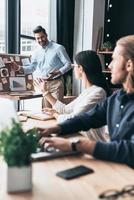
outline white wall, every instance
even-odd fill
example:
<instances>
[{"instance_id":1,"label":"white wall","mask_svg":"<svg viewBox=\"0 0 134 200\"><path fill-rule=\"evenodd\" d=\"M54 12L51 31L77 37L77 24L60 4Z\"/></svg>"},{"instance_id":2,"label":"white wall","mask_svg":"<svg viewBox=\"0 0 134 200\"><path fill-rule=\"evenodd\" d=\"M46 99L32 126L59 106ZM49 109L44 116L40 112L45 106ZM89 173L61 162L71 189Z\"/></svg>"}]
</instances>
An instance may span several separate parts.
<instances>
[{"instance_id":1,"label":"white wall","mask_svg":"<svg viewBox=\"0 0 134 200\"><path fill-rule=\"evenodd\" d=\"M95 50L96 48L96 43L97 39L98 31L100 27L104 27L104 16L105 4L105 0L76 0L75 3L75 15L74 42L74 55L80 51L90 49ZM79 95L82 89L82 86L80 80L78 83L78 79L76 82L74 75L73 77L73 95Z\"/></svg>"}]
</instances>

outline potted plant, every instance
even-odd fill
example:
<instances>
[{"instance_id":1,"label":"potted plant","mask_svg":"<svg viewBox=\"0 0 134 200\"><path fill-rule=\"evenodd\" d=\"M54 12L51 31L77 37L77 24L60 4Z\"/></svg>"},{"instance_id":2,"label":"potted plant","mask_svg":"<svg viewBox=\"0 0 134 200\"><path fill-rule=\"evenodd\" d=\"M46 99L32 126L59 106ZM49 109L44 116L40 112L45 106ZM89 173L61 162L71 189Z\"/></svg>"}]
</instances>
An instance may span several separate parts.
<instances>
[{"instance_id":1,"label":"potted plant","mask_svg":"<svg viewBox=\"0 0 134 200\"><path fill-rule=\"evenodd\" d=\"M35 152L36 152L38 142L37 141L37 137L36 130L32 129L26 132L23 131L21 124L14 120L13 119L11 128L7 128L1 131L0 136L0 151L4 157L5 160L7 164L7 191L9 192L13 192L28 191L32 189L32 173L31 158L31 154Z\"/></svg>"},{"instance_id":2,"label":"potted plant","mask_svg":"<svg viewBox=\"0 0 134 200\"><path fill-rule=\"evenodd\" d=\"M101 49L103 51L109 51L113 50L113 46L111 42L107 41L103 43Z\"/></svg>"}]
</instances>

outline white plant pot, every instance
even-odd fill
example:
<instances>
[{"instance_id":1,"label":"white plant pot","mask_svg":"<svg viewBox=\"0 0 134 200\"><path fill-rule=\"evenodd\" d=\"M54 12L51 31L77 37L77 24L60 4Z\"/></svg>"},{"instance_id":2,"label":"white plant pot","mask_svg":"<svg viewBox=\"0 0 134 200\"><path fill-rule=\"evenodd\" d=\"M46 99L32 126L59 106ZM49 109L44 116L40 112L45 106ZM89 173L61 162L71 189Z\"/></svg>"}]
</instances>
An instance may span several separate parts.
<instances>
[{"instance_id":1,"label":"white plant pot","mask_svg":"<svg viewBox=\"0 0 134 200\"><path fill-rule=\"evenodd\" d=\"M30 191L32 188L32 166L24 167L8 167L7 165L7 192L17 192Z\"/></svg>"}]
</instances>

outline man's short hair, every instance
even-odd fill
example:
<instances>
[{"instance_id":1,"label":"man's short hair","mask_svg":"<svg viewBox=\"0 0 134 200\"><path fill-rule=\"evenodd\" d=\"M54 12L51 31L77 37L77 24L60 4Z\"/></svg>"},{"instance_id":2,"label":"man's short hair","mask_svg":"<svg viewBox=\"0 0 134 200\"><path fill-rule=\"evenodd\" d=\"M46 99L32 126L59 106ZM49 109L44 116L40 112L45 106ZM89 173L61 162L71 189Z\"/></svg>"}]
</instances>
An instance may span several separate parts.
<instances>
[{"instance_id":1,"label":"man's short hair","mask_svg":"<svg viewBox=\"0 0 134 200\"><path fill-rule=\"evenodd\" d=\"M42 32L47 36L46 30L41 26L40 25L36 27L33 31L34 35L36 33Z\"/></svg>"}]
</instances>

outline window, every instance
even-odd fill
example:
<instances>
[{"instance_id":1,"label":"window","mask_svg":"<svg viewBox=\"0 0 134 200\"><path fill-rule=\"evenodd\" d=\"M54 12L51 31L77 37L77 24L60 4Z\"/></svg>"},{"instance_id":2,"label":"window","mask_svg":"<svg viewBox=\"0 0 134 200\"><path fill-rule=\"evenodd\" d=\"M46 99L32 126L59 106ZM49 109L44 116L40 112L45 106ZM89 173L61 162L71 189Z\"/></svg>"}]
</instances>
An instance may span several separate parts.
<instances>
[{"instance_id":1,"label":"window","mask_svg":"<svg viewBox=\"0 0 134 200\"><path fill-rule=\"evenodd\" d=\"M27 54L31 55L32 52L35 46L35 43L33 34L33 30L36 26L40 25L44 27L48 33L49 21L49 4L50 0L21 0L21 49L20 53L23 54Z\"/></svg>"},{"instance_id":2,"label":"window","mask_svg":"<svg viewBox=\"0 0 134 200\"><path fill-rule=\"evenodd\" d=\"M31 40L26 38L21 38L21 54L23 54L28 55L26 54L31 55L35 45L35 40Z\"/></svg>"},{"instance_id":3,"label":"window","mask_svg":"<svg viewBox=\"0 0 134 200\"><path fill-rule=\"evenodd\" d=\"M4 53L5 51L5 0L0 0L0 53Z\"/></svg>"},{"instance_id":4,"label":"window","mask_svg":"<svg viewBox=\"0 0 134 200\"><path fill-rule=\"evenodd\" d=\"M20 53L26 55L31 55L35 47L35 43L36 44L34 39L33 30L36 26L40 25L44 27L49 35L49 6L50 0L21 0L21 36ZM41 99L43 98L36 98L38 99L26 100L25 99L23 110L24 108L27 110L41 110L42 101Z\"/></svg>"}]
</instances>

